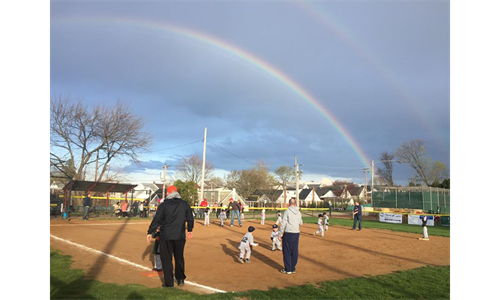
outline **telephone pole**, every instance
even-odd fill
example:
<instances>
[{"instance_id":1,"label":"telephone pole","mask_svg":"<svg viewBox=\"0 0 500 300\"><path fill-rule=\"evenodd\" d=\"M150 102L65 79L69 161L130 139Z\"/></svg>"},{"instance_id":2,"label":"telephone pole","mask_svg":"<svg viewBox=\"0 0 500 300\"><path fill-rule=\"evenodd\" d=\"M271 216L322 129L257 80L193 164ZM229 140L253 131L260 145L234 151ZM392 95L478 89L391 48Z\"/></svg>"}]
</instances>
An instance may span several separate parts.
<instances>
[{"instance_id":1,"label":"telephone pole","mask_svg":"<svg viewBox=\"0 0 500 300\"><path fill-rule=\"evenodd\" d=\"M365 180L364 193L364 197L366 203L367 197L367 173L369 169L370 168L364 168L363 171L364 169L365 176Z\"/></svg>"},{"instance_id":2,"label":"telephone pole","mask_svg":"<svg viewBox=\"0 0 500 300\"><path fill-rule=\"evenodd\" d=\"M295 154L295 168L296 186L296 195L297 207L300 208L300 203L299 186L299 164L297 162L297 157Z\"/></svg>"},{"instance_id":3,"label":"telephone pole","mask_svg":"<svg viewBox=\"0 0 500 300\"><path fill-rule=\"evenodd\" d=\"M204 137L204 141L203 156L202 169L201 188L201 192L199 200L200 204L203 199L204 189L205 171L205 167L206 149L207 132L207 128L205 128Z\"/></svg>"},{"instance_id":4,"label":"telephone pole","mask_svg":"<svg viewBox=\"0 0 500 300\"><path fill-rule=\"evenodd\" d=\"M165 193L166 177L167 167L168 167L166 163L164 166L163 180L163 184L162 199L165 199Z\"/></svg>"}]
</instances>

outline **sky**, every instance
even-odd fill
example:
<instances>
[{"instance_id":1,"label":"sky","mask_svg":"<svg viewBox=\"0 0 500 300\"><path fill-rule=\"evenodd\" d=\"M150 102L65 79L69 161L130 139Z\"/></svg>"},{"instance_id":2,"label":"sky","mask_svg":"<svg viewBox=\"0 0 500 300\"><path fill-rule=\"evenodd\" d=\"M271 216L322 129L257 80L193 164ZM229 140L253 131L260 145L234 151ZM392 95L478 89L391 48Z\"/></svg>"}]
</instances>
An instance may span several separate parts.
<instances>
[{"instance_id":1,"label":"sky","mask_svg":"<svg viewBox=\"0 0 500 300\"><path fill-rule=\"evenodd\" d=\"M75 101L81 99L88 105L113 105L118 100L129 105L130 110L146 121L145 129L155 137L151 150L140 155L140 166L125 158L113 166L126 180L133 183L159 181L164 164L170 165L167 178L173 179L180 158L191 155L203 156L203 132L207 128L206 160L213 164L219 177L232 170L248 169L263 160L272 172L280 166L293 166L296 155L305 181L348 179L361 184L365 182L364 168L370 168L371 160L378 161L383 151L394 152L402 143L415 139L423 140L431 158L450 166L450 1L334 1L50 1L50 98L69 97ZM406 185L414 173L408 165L394 164L394 177L396 184Z\"/></svg>"}]
</instances>

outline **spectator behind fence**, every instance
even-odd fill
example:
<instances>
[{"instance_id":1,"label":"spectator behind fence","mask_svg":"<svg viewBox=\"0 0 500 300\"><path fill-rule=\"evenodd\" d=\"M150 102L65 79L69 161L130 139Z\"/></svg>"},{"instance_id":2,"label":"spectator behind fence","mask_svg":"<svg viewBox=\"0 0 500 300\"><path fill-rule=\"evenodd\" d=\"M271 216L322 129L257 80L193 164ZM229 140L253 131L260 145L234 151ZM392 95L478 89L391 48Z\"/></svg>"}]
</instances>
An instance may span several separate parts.
<instances>
[{"instance_id":1,"label":"spectator behind fence","mask_svg":"<svg viewBox=\"0 0 500 300\"><path fill-rule=\"evenodd\" d=\"M83 205L83 220L88 221L89 217L89 212L90 208L92 205L91 197L90 196L90 192L87 192L87 196L84 198Z\"/></svg>"}]
</instances>

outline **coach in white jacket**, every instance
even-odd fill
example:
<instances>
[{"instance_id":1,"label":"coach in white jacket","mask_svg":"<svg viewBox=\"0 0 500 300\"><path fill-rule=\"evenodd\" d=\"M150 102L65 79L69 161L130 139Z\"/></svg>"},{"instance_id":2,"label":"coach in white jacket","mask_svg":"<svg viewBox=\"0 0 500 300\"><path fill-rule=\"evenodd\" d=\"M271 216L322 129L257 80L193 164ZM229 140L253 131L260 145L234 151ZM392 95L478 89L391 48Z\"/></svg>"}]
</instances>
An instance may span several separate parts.
<instances>
[{"instance_id":1,"label":"coach in white jacket","mask_svg":"<svg viewBox=\"0 0 500 300\"><path fill-rule=\"evenodd\" d=\"M289 208L284 212L280 229L280 231L282 234L280 238L283 242L282 247L283 259L285 268L279 271L282 273L285 274L290 274L295 273L295 269L298 259L298 250L300 231L299 227L303 224L301 214L297 207L295 198L289 199Z\"/></svg>"}]
</instances>

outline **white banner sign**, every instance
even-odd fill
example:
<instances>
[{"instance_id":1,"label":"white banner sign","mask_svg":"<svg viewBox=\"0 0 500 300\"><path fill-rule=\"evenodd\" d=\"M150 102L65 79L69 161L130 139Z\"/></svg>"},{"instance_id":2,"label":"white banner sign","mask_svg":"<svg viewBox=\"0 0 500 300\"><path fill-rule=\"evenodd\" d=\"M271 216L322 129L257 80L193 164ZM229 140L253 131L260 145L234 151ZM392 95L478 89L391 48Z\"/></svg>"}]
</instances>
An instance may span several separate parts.
<instances>
[{"instance_id":1,"label":"white banner sign","mask_svg":"<svg viewBox=\"0 0 500 300\"><path fill-rule=\"evenodd\" d=\"M413 225L422 225L422 215L408 215L408 224ZM434 216L427 216L427 226L434 226Z\"/></svg>"},{"instance_id":2,"label":"white banner sign","mask_svg":"<svg viewBox=\"0 0 500 300\"><path fill-rule=\"evenodd\" d=\"M383 213L380 213L379 216L379 220L380 222L393 223L402 223L402 214Z\"/></svg>"}]
</instances>

